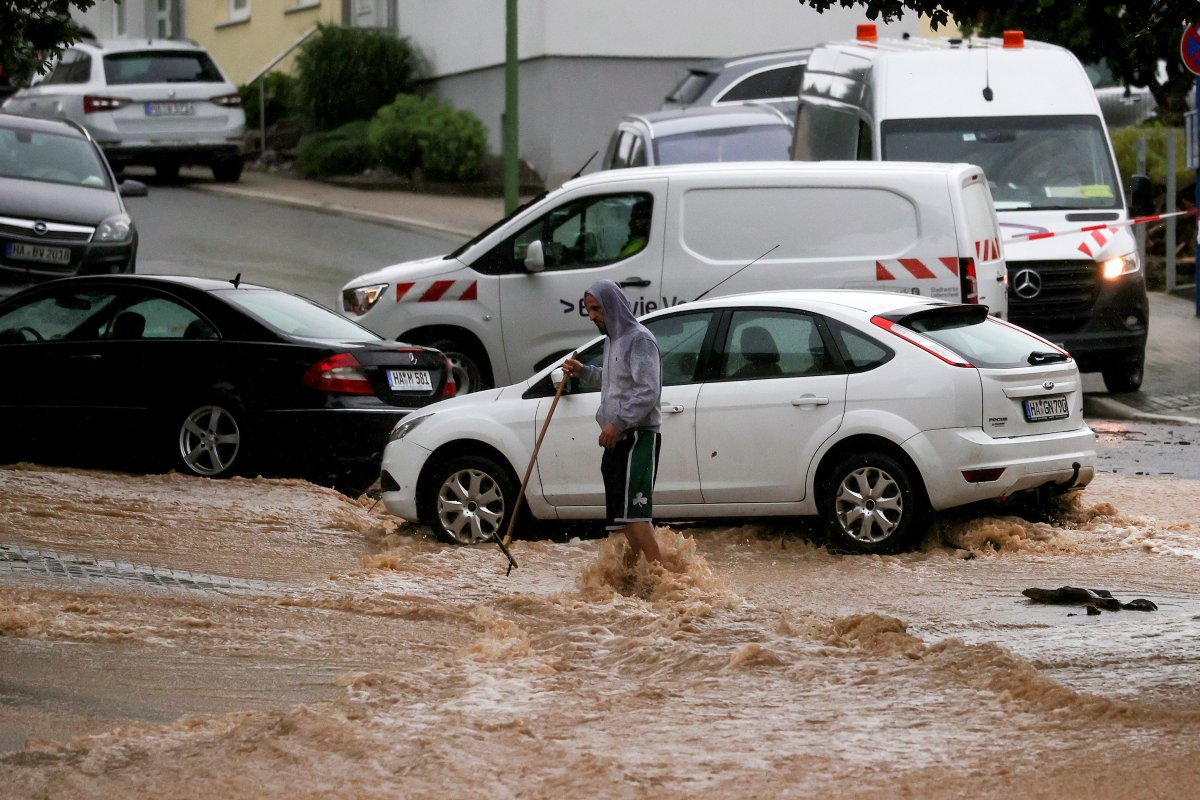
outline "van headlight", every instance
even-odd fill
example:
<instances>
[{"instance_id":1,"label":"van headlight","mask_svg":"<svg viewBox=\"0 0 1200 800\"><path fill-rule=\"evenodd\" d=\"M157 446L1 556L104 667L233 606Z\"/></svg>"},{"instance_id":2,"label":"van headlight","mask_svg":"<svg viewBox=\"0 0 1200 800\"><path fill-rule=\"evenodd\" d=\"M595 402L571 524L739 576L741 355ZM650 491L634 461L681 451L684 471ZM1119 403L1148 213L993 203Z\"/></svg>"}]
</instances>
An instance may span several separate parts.
<instances>
[{"instance_id":1,"label":"van headlight","mask_svg":"<svg viewBox=\"0 0 1200 800\"><path fill-rule=\"evenodd\" d=\"M1139 271L1140 265L1136 253L1131 253L1126 255L1111 258L1101 262L1101 274L1104 279L1110 280Z\"/></svg>"},{"instance_id":2,"label":"van headlight","mask_svg":"<svg viewBox=\"0 0 1200 800\"><path fill-rule=\"evenodd\" d=\"M427 414L422 416L406 418L396 425L392 430L388 441L397 441L402 439L424 421L432 416L432 414Z\"/></svg>"},{"instance_id":3,"label":"van headlight","mask_svg":"<svg viewBox=\"0 0 1200 800\"><path fill-rule=\"evenodd\" d=\"M343 304L346 311L361 315L370 310L386 292L389 284L383 283L343 290Z\"/></svg>"}]
</instances>

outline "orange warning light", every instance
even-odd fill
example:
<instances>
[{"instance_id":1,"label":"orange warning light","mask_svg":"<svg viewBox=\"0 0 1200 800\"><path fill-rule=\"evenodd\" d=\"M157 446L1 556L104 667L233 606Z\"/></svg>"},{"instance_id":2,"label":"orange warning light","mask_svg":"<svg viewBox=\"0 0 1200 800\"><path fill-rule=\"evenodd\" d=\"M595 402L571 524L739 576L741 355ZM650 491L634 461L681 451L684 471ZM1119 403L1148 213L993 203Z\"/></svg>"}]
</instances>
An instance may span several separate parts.
<instances>
[{"instance_id":1,"label":"orange warning light","mask_svg":"<svg viewBox=\"0 0 1200 800\"><path fill-rule=\"evenodd\" d=\"M1024 35L1023 31L1015 30L1006 30L1003 34L1003 47L1011 49L1021 49L1024 45Z\"/></svg>"},{"instance_id":2,"label":"orange warning light","mask_svg":"<svg viewBox=\"0 0 1200 800\"><path fill-rule=\"evenodd\" d=\"M856 39L859 41L876 42L878 38L876 25L873 23L862 23L857 25Z\"/></svg>"}]
</instances>

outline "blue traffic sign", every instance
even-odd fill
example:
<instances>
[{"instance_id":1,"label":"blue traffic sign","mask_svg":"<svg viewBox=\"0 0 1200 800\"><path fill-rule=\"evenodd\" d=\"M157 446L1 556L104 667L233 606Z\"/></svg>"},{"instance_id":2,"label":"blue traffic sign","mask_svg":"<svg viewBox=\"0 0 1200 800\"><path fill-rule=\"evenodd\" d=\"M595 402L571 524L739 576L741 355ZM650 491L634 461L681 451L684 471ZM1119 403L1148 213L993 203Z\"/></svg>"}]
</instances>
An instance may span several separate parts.
<instances>
[{"instance_id":1,"label":"blue traffic sign","mask_svg":"<svg viewBox=\"0 0 1200 800\"><path fill-rule=\"evenodd\" d=\"M1181 57L1188 70L1195 74L1200 75L1200 25L1190 24L1185 30L1181 39L1180 48Z\"/></svg>"}]
</instances>

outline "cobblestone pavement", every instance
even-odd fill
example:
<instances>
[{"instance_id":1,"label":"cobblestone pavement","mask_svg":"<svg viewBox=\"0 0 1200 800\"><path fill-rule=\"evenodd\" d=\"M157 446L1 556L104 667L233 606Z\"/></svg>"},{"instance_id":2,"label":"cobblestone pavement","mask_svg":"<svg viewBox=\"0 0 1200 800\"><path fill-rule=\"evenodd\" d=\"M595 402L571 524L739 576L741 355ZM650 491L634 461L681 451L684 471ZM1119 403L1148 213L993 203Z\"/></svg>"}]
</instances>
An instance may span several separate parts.
<instances>
[{"instance_id":1,"label":"cobblestone pavement","mask_svg":"<svg viewBox=\"0 0 1200 800\"><path fill-rule=\"evenodd\" d=\"M250 580L97 558L91 555L64 553L21 546L0 544L0 582L36 580L40 579L55 582L68 581L92 583L136 585L143 588L174 591L271 595L280 593L286 588L285 584L259 580Z\"/></svg>"}]
</instances>

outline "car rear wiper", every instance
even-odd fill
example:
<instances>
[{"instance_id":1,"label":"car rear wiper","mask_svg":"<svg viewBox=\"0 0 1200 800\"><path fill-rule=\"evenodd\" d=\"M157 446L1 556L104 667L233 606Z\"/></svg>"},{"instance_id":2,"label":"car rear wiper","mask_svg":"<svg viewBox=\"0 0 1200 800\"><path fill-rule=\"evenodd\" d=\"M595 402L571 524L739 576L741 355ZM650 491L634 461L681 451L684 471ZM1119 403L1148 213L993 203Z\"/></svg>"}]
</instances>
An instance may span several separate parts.
<instances>
[{"instance_id":1,"label":"car rear wiper","mask_svg":"<svg viewBox=\"0 0 1200 800\"><path fill-rule=\"evenodd\" d=\"M1058 351L1051 352L1041 351L1033 351L1028 355L1027 362L1031 365L1038 365L1056 362L1066 361L1070 358L1069 354Z\"/></svg>"}]
</instances>

